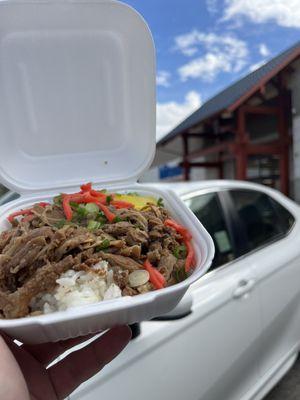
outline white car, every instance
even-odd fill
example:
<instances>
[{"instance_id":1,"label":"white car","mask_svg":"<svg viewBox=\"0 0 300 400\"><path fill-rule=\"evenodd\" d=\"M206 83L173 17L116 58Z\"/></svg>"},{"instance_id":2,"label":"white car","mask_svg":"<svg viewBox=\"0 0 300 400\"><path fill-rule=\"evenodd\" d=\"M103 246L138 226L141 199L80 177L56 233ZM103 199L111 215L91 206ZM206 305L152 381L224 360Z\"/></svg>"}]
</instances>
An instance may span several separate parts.
<instances>
[{"instance_id":1,"label":"white car","mask_svg":"<svg viewBox=\"0 0 300 400\"><path fill-rule=\"evenodd\" d=\"M210 233L215 242L216 254L211 270L190 288L180 306L161 320L141 323L141 332L117 358L97 375L81 386L70 396L71 400L121 399L126 400L255 400L262 399L289 369L297 358L300 342L300 207L278 192L263 186L238 181L208 181L167 185L183 198Z\"/></svg>"}]
</instances>

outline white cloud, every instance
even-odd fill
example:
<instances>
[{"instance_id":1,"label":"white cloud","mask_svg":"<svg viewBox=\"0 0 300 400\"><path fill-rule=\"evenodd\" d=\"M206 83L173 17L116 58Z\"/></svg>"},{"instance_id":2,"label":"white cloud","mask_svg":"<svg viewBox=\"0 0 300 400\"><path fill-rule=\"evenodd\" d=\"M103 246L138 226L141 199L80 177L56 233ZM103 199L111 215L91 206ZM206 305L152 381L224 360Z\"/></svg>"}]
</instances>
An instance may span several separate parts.
<instances>
[{"instance_id":1,"label":"white cloud","mask_svg":"<svg viewBox=\"0 0 300 400\"><path fill-rule=\"evenodd\" d=\"M268 57L271 53L269 49L266 45L267 44L261 43L259 46L259 51L260 55L262 55L264 57Z\"/></svg>"},{"instance_id":2,"label":"white cloud","mask_svg":"<svg viewBox=\"0 0 300 400\"><path fill-rule=\"evenodd\" d=\"M223 71L230 72L231 65L226 58L224 58L222 54L207 53L204 57L198 58L180 67L178 71L180 76L183 81L185 81L189 78L200 78L206 81L212 81L219 72Z\"/></svg>"},{"instance_id":3,"label":"white cloud","mask_svg":"<svg viewBox=\"0 0 300 400\"><path fill-rule=\"evenodd\" d=\"M209 13L213 14L217 13L218 9L218 0L206 0L206 6Z\"/></svg>"},{"instance_id":4,"label":"white cloud","mask_svg":"<svg viewBox=\"0 0 300 400\"><path fill-rule=\"evenodd\" d=\"M182 48L182 52L185 56L189 56L189 57L194 55L198 52L198 48L194 46L194 47L192 46L190 47Z\"/></svg>"},{"instance_id":5,"label":"white cloud","mask_svg":"<svg viewBox=\"0 0 300 400\"><path fill-rule=\"evenodd\" d=\"M191 91L186 94L184 102L181 103L173 101L162 103L157 103L157 140L161 139L162 137L175 127L183 120L194 111L201 106L202 101L200 94L194 91Z\"/></svg>"},{"instance_id":6,"label":"white cloud","mask_svg":"<svg viewBox=\"0 0 300 400\"><path fill-rule=\"evenodd\" d=\"M236 18L238 16L243 16L249 18L252 22L261 23L271 21L275 21L278 25L286 27L293 27L300 28L300 4L299 0L225 0L225 6L224 19L227 20Z\"/></svg>"},{"instance_id":7,"label":"white cloud","mask_svg":"<svg viewBox=\"0 0 300 400\"><path fill-rule=\"evenodd\" d=\"M170 80L171 76L170 72L161 70L163 71L158 71L156 78L156 83L158 86L169 87L170 85Z\"/></svg>"},{"instance_id":8,"label":"white cloud","mask_svg":"<svg viewBox=\"0 0 300 400\"><path fill-rule=\"evenodd\" d=\"M249 67L249 72L252 72L256 70L262 66L266 63L266 60L262 60L258 62L253 64Z\"/></svg>"},{"instance_id":9,"label":"white cloud","mask_svg":"<svg viewBox=\"0 0 300 400\"><path fill-rule=\"evenodd\" d=\"M197 46L198 42L198 36L199 32L196 30L194 30L186 34L180 35L176 37L175 38L175 50L177 50L187 56L191 56L195 54L198 50Z\"/></svg>"},{"instance_id":10,"label":"white cloud","mask_svg":"<svg viewBox=\"0 0 300 400\"><path fill-rule=\"evenodd\" d=\"M205 81L211 81L221 72L238 72L243 68L247 61L248 55L248 48L246 42L243 41L230 34L218 35L214 33L205 33L197 30L194 30L186 34L175 37L175 48L185 55L190 55L201 51L202 55L192 60L178 69L178 72L182 80L185 81L189 78L199 78Z\"/></svg>"}]
</instances>

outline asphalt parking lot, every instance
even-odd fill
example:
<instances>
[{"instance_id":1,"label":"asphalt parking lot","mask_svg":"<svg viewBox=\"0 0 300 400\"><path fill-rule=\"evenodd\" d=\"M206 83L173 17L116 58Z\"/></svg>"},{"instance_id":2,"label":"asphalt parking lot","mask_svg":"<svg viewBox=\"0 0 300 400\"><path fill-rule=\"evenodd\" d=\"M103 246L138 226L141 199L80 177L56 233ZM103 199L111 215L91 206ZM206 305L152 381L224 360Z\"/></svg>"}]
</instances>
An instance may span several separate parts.
<instances>
[{"instance_id":1,"label":"asphalt parking lot","mask_svg":"<svg viewBox=\"0 0 300 400\"><path fill-rule=\"evenodd\" d=\"M295 364L289 372L278 384L265 398L265 400L300 400L300 356Z\"/></svg>"}]
</instances>

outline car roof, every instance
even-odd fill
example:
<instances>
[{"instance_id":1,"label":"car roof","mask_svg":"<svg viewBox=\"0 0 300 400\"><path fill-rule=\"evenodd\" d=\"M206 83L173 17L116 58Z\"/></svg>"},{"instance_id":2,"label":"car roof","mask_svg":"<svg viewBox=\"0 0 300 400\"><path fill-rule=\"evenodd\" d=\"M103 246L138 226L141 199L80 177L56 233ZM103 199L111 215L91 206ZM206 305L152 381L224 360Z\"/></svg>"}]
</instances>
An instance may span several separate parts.
<instances>
[{"instance_id":1,"label":"car roof","mask_svg":"<svg viewBox=\"0 0 300 400\"><path fill-rule=\"evenodd\" d=\"M196 191L205 190L211 190L238 189L249 189L262 191L266 193L273 194L278 192L270 188L263 185L253 183L244 181L232 180L208 180L204 181L177 182L168 182L156 183L158 182L150 183L145 184L150 185L162 189L170 189L176 192L177 194L182 196Z\"/></svg>"}]
</instances>

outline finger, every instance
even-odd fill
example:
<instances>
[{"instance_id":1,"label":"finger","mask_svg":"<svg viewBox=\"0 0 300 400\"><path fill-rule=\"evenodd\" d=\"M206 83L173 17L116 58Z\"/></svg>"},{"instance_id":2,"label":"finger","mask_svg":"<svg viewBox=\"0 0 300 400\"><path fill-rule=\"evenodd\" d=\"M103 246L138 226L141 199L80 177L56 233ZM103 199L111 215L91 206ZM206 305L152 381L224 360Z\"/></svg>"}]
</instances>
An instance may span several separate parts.
<instances>
[{"instance_id":1,"label":"finger","mask_svg":"<svg viewBox=\"0 0 300 400\"><path fill-rule=\"evenodd\" d=\"M48 373L59 399L64 399L82 383L98 372L107 364L113 360L123 349L128 343L131 337L131 330L126 326L118 327L112 329L93 342L89 345L82 349L74 352L69 355L63 360L48 369Z\"/></svg>"},{"instance_id":2,"label":"finger","mask_svg":"<svg viewBox=\"0 0 300 400\"><path fill-rule=\"evenodd\" d=\"M26 383L32 399L39 399L43 398L43 400L52 400L57 398L53 386L50 381L48 375L46 371L39 362L20 346L14 343L10 337L4 335L2 336L13 355L20 368ZM19 396L21 397L16 397L16 399L23 399L23 397ZM9 378L14 380L13 375ZM44 395L41 398L41 392Z\"/></svg>"},{"instance_id":3,"label":"finger","mask_svg":"<svg viewBox=\"0 0 300 400\"><path fill-rule=\"evenodd\" d=\"M10 340L7 337L5 339L0 336L0 352L1 356L0 361L0 398L7 399L16 399L29 400L30 396L28 390L24 377L16 360L6 342ZM9 343L12 347L13 345L11 341Z\"/></svg>"},{"instance_id":4,"label":"finger","mask_svg":"<svg viewBox=\"0 0 300 400\"><path fill-rule=\"evenodd\" d=\"M94 336L94 334L84 336L70 339L64 341L60 341L55 343L47 343L35 345L22 345L22 348L28 352L38 361L43 365L46 366L54 360L60 355L69 349L73 347L86 341Z\"/></svg>"}]
</instances>

